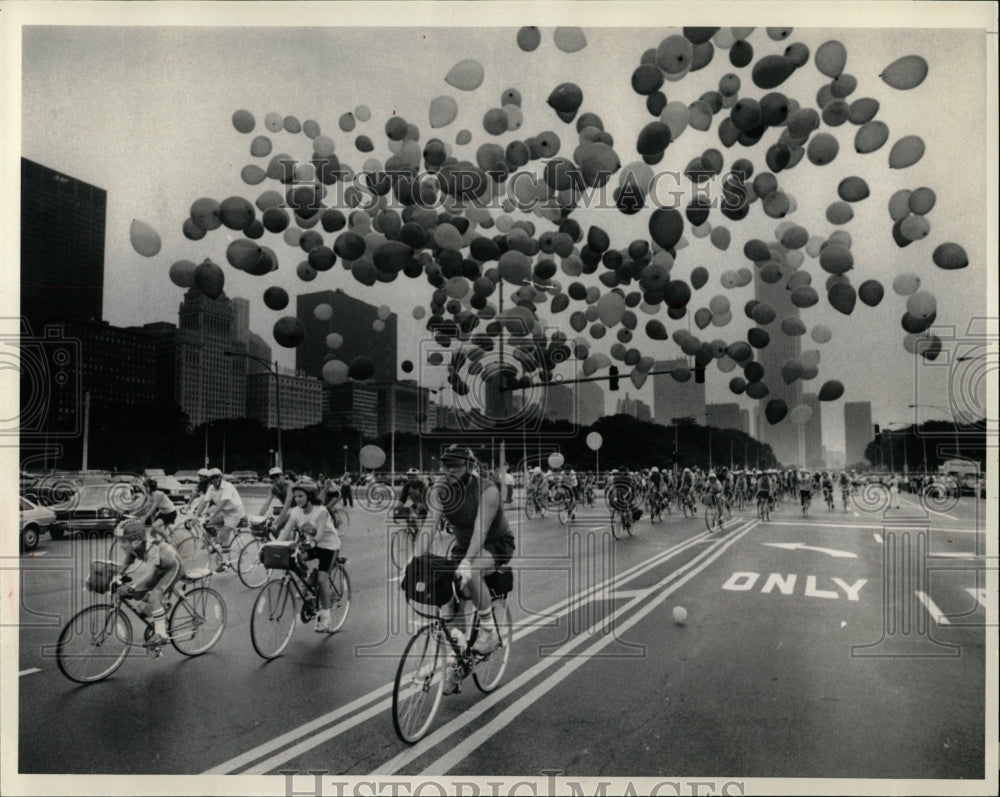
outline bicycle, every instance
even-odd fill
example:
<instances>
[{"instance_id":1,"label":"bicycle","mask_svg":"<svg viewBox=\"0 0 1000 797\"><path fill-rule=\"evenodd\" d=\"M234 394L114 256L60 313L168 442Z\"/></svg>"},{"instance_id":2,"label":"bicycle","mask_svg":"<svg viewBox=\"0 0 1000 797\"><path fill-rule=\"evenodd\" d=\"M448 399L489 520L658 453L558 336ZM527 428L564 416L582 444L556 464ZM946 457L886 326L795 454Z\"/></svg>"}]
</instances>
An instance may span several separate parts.
<instances>
[{"instance_id":1,"label":"bicycle","mask_svg":"<svg viewBox=\"0 0 1000 797\"><path fill-rule=\"evenodd\" d=\"M547 514L547 508L543 503L538 500L538 494L537 489L529 489L525 501L525 513L528 519L533 519L537 517L545 518Z\"/></svg>"},{"instance_id":2,"label":"bicycle","mask_svg":"<svg viewBox=\"0 0 1000 797\"><path fill-rule=\"evenodd\" d=\"M72 617L62 629L56 645L57 666L66 678L79 683L93 683L108 677L122 665L133 645L133 626L127 609L143 622L143 644L156 658L162 654L162 646L148 644L155 633L154 625L137 600L119 595L119 585L132 582L126 572L116 579L120 569L116 563L105 560L95 560L91 566L91 575L87 582L87 589L101 595L110 594L110 602L94 604L83 609ZM171 587L164 604L167 617L167 640L181 654L192 657L206 653L217 644L227 624L227 607L221 595L207 585L212 572L205 568L186 573Z\"/></svg>"},{"instance_id":3,"label":"bicycle","mask_svg":"<svg viewBox=\"0 0 1000 797\"><path fill-rule=\"evenodd\" d=\"M280 655L289 642L299 619L305 624L314 618L319 611L318 568L313 568L309 573L301 555L305 548L300 540L265 544L261 551L261 557L268 570L284 570L284 575L279 579L270 579L259 592L252 608L251 621L251 641L255 650L263 659L273 659ZM348 560L339 555L329 575L331 596L329 633L340 631L346 621L351 606L351 583L345 567Z\"/></svg>"},{"instance_id":4,"label":"bicycle","mask_svg":"<svg viewBox=\"0 0 1000 797\"><path fill-rule=\"evenodd\" d=\"M661 500L659 493L651 492L647 500L651 523L657 523L662 519Z\"/></svg>"},{"instance_id":5,"label":"bicycle","mask_svg":"<svg viewBox=\"0 0 1000 797\"><path fill-rule=\"evenodd\" d=\"M680 502L683 513L685 517L696 517L697 511L695 500L692 489L683 490L682 488L680 495Z\"/></svg>"},{"instance_id":6,"label":"bicycle","mask_svg":"<svg viewBox=\"0 0 1000 797\"><path fill-rule=\"evenodd\" d=\"M760 520L766 522L770 520L771 505L772 501L769 495L765 496L759 496L757 500L757 515Z\"/></svg>"},{"instance_id":7,"label":"bicycle","mask_svg":"<svg viewBox=\"0 0 1000 797\"><path fill-rule=\"evenodd\" d=\"M829 511L833 511L835 507L835 501L834 501L832 488L830 489L824 489L824 498Z\"/></svg>"},{"instance_id":8,"label":"bicycle","mask_svg":"<svg viewBox=\"0 0 1000 797\"><path fill-rule=\"evenodd\" d=\"M844 512L849 511L848 504L849 504L850 490L849 488L843 488L841 492L842 498L842 503Z\"/></svg>"},{"instance_id":9,"label":"bicycle","mask_svg":"<svg viewBox=\"0 0 1000 797\"><path fill-rule=\"evenodd\" d=\"M634 533L633 528L635 517L635 512L631 506L625 507L612 508L610 524L613 537L616 539L623 537L622 532L627 532L628 536L632 537Z\"/></svg>"},{"instance_id":10,"label":"bicycle","mask_svg":"<svg viewBox=\"0 0 1000 797\"><path fill-rule=\"evenodd\" d=\"M390 558L397 570L402 570L413 555L420 530L425 515L420 515L416 509L412 507L399 506L394 510L393 519L398 522L402 521L402 524L393 529L390 539Z\"/></svg>"},{"instance_id":11,"label":"bicycle","mask_svg":"<svg viewBox=\"0 0 1000 797\"><path fill-rule=\"evenodd\" d=\"M250 518L250 531L252 536L242 545L237 560L236 572L244 585L253 589L261 587L271 577L271 571L264 566L260 556L260 551L265 544L275 538L274 523L275 518L272 516L265 519L256 517Z\"/></svg>"},{"instance_id":12,"label":"bicycle","mask_svg":"<svg viewBox=\"0 0 1000 797\"><path fill-rule=\"evenodd\" d=\"M448 668L453 681L458 685L471 674L478 689L484 693L493 692L499 685L511 655L513 626L507 597L513 586L512 571L507 565L484 578L491 597L490 619L499 641L498 646L488 653L478 654L473 648L481 627L479 612L474 610L471 629L467 639L457 626L448 626L451 621L442 616L441 607L461 598L454 582L454 563L449 571L447 565L427 559L422 562L415 561L403 583L407 600L418 615L431 621L417 630L405 647L394 678L392 708L393 724L399 739L413 745L427 734L439 707ZM436 583L430 591L415 592L423 580ZM434 613L416 608L415 603L434 608ZM441 592L442 579L449 580L445 588L450 594Z\"/></svg>"},{"instance_id":13,"label":"bicycle","mask_svg":"<svg viewBox=\"0 0 1000 797\"><path fill-rule=\"evenodd\" d=\"M723 506L719 496L709 494L702 499L706 506L705 511L705 520L708 532L723 531L725 523Z\"/></svg>"},{"instance_id":14,"label":"bicycle","mask_svg":"<svg viewBox=\"0 0 1000 797\"><path fill-rule=\"evenodd\" d=\"M801 509L803 517L808 515L808 510L811 504L811 492L802 491L801 494Z\"/></svg>"},{"instance_id":15,"label":"bicycle","mask_svg":"<svg viewBox=\"0 0 1000 797\"><path fill-rule=\"evenodd\" d=\"M562 525L566 525L575 519L576 500L572 488L563 486L555 489L552 494L550 501L558 507L558 514L559 520Z\"/></svg>"}]
</instances>

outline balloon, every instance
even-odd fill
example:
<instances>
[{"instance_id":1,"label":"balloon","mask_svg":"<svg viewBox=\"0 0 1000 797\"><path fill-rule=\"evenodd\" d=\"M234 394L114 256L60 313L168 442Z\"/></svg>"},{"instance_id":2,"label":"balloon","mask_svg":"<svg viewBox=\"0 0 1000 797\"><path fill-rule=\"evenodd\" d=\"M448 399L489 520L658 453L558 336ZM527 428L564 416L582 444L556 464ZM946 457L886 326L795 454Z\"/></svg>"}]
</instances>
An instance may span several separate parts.
<instances>
[{"instance_id":1,"label":"balloon","mask_svg":"<svg viewBox=\"0 0 1000 797\"><path fill-rule=\"evenodd\" d=\"M233 196L223 200L219 207L219 217L222 223L230 229L237 230L244 230L254 218L254 206L243 197Z\"/></svg>"},{"instance_id":2,"label":"balloon","mask_svg":"<svg viewBox=\"0 0 1000 797\"><path fill-rule=\"evenodd\" d=\"M445 77L445 81L457 89L465 91L471 91L476 89L482 84L485 74L483 66L474 59L469 58L462 60L455 64Z\"/></svg>"},{"instance_id":3,"label":"balloon","mask_svg":"<svg viewBox=\"0 0 1000 797\"><path fill-rule=\"evenodd\" d=\"M206 232L216 229L221 226L221 220L219 216L220 205L216 200L208 198L202 198L195 201L192 205L190 211L190 219L197 227Z\"/></svg>"},{"instance_id":4,"label":"balloon","mask_svg":"<svg viewBox=\"0 0 1000 797\"><path fill-rule=\"evenodd\" d=\"M581 28L577 27L557 27L554 32L553 37L554 42L557 48L563 52L568 53L576 52L584 48L587 44L586 38Z\"/></svg>"},{"instance_id":5,"label":"balloon","mask_svg":"<svg viewBox=\"0 0 1000 797\"><path fill-rule=\"evenodd\" d=\"M838 283L831 287L828 294L828 299L832 307L846 315L850 315L854 308L856 300L856 294L854 288L850 285L846 283Z\"/></svg>"},{"instance_id":6,"label":"balloon","mask_svg":"<svg viewBox=\"0 0 1000 797\"><path fill-rule=\"evenodd\" d=\"M386 455L385 451L376 445L369 444L363 447L359 453L359 461L362 467L372 470L379 468L386 462Z\"/></svg>"},{"instance_id":7,"label":"balloon","mask_svg":"<svg viewBox=\"0 0 1000 797\"><path fill-rule=\"evenodd\" d=\"M161 242L159 234L148 224L137 219L133 219L130 226L130 242L137 253L146 257L152 257L159 253L161 246Z\"/></svg>"},{"instance_id":8,"label":"balloon","mask_svg":"<svg viewBox=\"0 0 1000 797\"><path fill-rule=\"evenodd\" d=\"M773 322L776 317L776 311L771 305L765 302L761 302L754 307L751 314L753 320L762 325L767 325Z\"/></svg>"},{"instance_id":9,"label":"balloon","mask_svg":"<svg viewBox=\"0 0 1000 797\"><path fill-rule=\"evenodd\" d=\"M352 379L363 381L373 377L375 370L375 365L371 358L364 356L358 356L353 359L349 366L349 373Z\"/></svg>"},{"instance_id":10,"label":"balloon","mask_svg":"<svg viewBox=\"0 0 1000 797\"><path fill-rule=\"evenodd\" d=\"M871 307L877 306L881 301L884 295L884 288L880 283L874 280L867 280L858 287L858 296L863 303Z\"/></svg>"},{"instance_id":11,"label":"balloon","mask_svg":"<svg viewBox=\"0 0 1000 797\"><path fill-rule=\"evenodd\" d=\"M338 385L347 382L349 378L349 369L347 364L342 361L334 359L325 362L322 368L322 375L325 381L332 385Z\"/></svg>"},{"instance_id":12,"label":"balloon","mask_svg":"<svg viewBox=\"0 0 1000 797\"><path fill-rule=\"evenodd\" d=\"M704 286L708 282L708 270L700 265L692 270L690 277L691 286L696 290Z\"/></svg>"},{"instance_id":13,"label":"balloon","mask_svg":"<svg viewBox=\"0 0 1000 797\"><path fill-rule=\"evenodd\" d=\"M303 261L297 265L296 271L297 275L302 281L310 281L316 278L318 272L309 265L307 261Z\"/></svg>"},{"instance_id":14,"label":"balloon","mask_svg":"<svg viewBox=\"0 0 1000 797\"><path fill-rule=\"evenodd\" d=\"M169 276L172 282L178 287L187 288L193 285L195 276L196 266L193 262L185 260L180 260L172 264L169 271Z\"/></svg>"},{"instance_id":15,"label":"balloon","mask_svg":"<svg viewBox=\"0 0 1000 797\"><path fill-rule=\"evenodd\" d=\"M195 269L194 276L194 285L203 293L211 299L217 298L222 292L224 286L225 276L219 266L207 259Z\"/></svg>"},{"instance_id":16,"label":"balloon","mask_svg":"<svg viewBox=\"0 0 1000 797\"><path fill-rule=\"evenodd\" d=\"M770 335L764 330L760 328L751 328L747 333L747 338L751 346L757 349L761 349L767 346L770 341Z\"/></svg>"},{"instance_id":17,"label":"balloon","mask_svg":"<svg viewBox=\"0 0 1000 797\"><path fill-rule=\"evenodd\" d=\"M796 359L792 359L787 361L782 365L781 374L785 384L791 384L802 376L804 368L802 363Z\"/></svg>"},{"instance_id":18,"label":"balloon","mask_svg":"<svg viewBox=\"0 0 1000 797\"><path fill-rule=\"evenodd\" d=\"M803 285L795 288L791 293L791 301L793 305L799 308L806 308L817 304L819 300L819 296L816 290L810 286Z\"/></svg>"},{"instance_id":19,"label":"balloon","mask_svg":"<svg viewBox=\"0 0 1000 797\"><path fill-rule=\"evenodd\" d=\"M767 404L765 408L765 416L770 425L775 425L785 418L788 412L788 408L786 402L780 399L772 399Z\"/></svg>"},{"instance_id":20,"label":"balloon","mask_svg":"<svg viewBox=\"0 0 1000 797\"><path fill-rule=\"evenodd\" d=\"M647 321L645 329L647 336L653 340L664 340L668 339L668 334L662 322L657 319L651 319Z\"/></svg>"},{"instance_id":21,"label":"balloon","mask_svg":"<svg viewBox=\"0 0 1000 797\"><path fill-rule=\"evenodd\" d=\"M790 422L795 425L803 425L809 422L813 415L813 411L812 407L806 404L800 404L791 410L789 417Z\"/></svg>"},{"instance_id":22,"label":"balloon","mask_svg":"<svg viewBox=\"0 0 1000 797\"><path fill-rule=\"evenodd\" d=\"M685 73L690 67L694 54L694 48L692 43L682 35L674 34L663 39L656 49L655 58L656 65L668 75L677 75Z\"/></svg>"},{"instance_id":23,"label":"balloon","mask_svg":"<svg viewBox=\"0 0 1000 797\"><path fill-rule=\"evenodd\" d=\"M817 69L824 75L831 78L836 78L843 72L847 58L847 50L841 42L831 39L818 47L814 57Z\"/></svg>"},{"instance_id":24,"label":"balloon","mask_svg":"<svg viewBox=\"0 0 1000 797\"><path fill-rule=\"evenodd\" d=\"M824 165L833 161L836 157L839 151L839 143L835 137L827 133L820 133L811 137L806 151L807 156L810 162L816 165Z\"/></svg>"},{"instance_id":25,"label":"balloon","mask_svg":"<svg viewBox=\"0 0 1000 797\"><path fill-rule=\"evenodd\" d=\"M651 214L648 225L651 237L656 244L665 249L669 249L675 246L680 239L684 228L684 221L680 212L673 208L658 208Z\"/></svg>"},{"instance_id":26,"label":"balloon","mask_svg":"<svg viewBox=\"0 0 1000 797\"><path fill-rule=\"evenodd\" d=\"M844 392L844 387L842 383L836 380L831 380L826 382L821 386L818 397L820 401L832 401L840 398Z\"/></svg>"},{"instance_id":27,"label":"balloon","mask_svg":"<svg viewBox=\"0 0 1000 797\"><path fill-rule=\"evenodd\" d=\"M293 316L282 316L274 325L272 333L275 341L284 348L294 348L300 344L305 338L305 328L302 322L297 318Z\"/></svg>"},{"instance_id":28,"label":"balloon","mask_svg":"<svg viewBox=\"0 0 1000 797\"><path fill-rule=\"evenodd\" d=\"M885 83L894 88L901 90L908 90L920 85L927 76L929 67L925 59L917 55L909 55L895 60L879 75Z\"/></svg>"},{"instance_id":29,"label":"balloon","mask_svg":"<svg viewBox=\"0 0 1000 797\"><path fill-rule=\"evenodd\" d=\"M746 395L751 398L757 400L762 399L768 395L770 391L766 384L760 381L756 381L748 384L746 390Z\"/></svg>"},{"instance_id":30,"label":"balloon","mask_svg":"<svg viewBox=\"0 0 1000 797\"><path fill-rule=\"evenodd\" d=\"M751 76L754 85L762 89L771 89L781 85L789 77L794 73L798 65L795 61L782 55L766 55L757 61L753 68Z\"/></svg>"},{"instance_id":31,"label":"balloon","mask_svg":"<svg viewBox=\"0 0 1000 797\"><path fill-rule=\"evenodd\" d=\"M457 102L450 96L442 95L433 99L430 104L429 113L429 121L432 128L444 127L452 123L457 116L458 110Z\"/></svg>"},{"instance_id":32,"label":"balloon","mask_svg":"<svg viewBox=\"0 0 1000 797\"><path fill-rule=\"evenodd\" d=\"M613 291L606 294L599 299L597 303L598 317L602 323L609 327L615 326L622 320L622 316L626 309L625 299L619 294Z\"/></svg>"},{"instance_id":33,"label":"balloon","mask_svg":"<svg viewBox=\"0 0 1000 797\"><path fill-rule=\"evenodd\" d=\"M250 111L240 109L234 112L232 118L232 122L235 129L239 132L246 134L252 132L255 126L255 117Z\"/></svg>"},{"instance_id":34,"label":"balloon","mask_svg":"<svg viewBox=\"0 0 1000 797\"><path fill-rule=\"evenodd\" d=\"M919 136L909 135L898 140L891 149L889 157L889 167L896 169L906 168L918 162L922 157L925 151L925 144Z\"/></svg>"},{"instance_id":35,"label":"balloon","mask_svg":"<svg viewBox=\"0 0 1000 797\"><path fill-rule=\"evenodd\" d=\"M918 290L917 292L910 294L907 298L906 304L907 312L918 318L925 319L936 315L937 308L936 299L934 295L926 291Z\"/></svg>"},{"instance_id":36,"label":"balloon","mask_svg":"<svg viewBox=\"0 0 1000 797\"><path fill-rule=\"evenodd\" d=\"M822 268L829 273L837 275L842 275L853 268L853 256L850 249L844 246L834 244L826 246L821 252L819 260Z\"/></svg>"},{"instance_id":37,"label":"balloon","mask_svg":"<svg viewBox=\"0 0 1000 797\"><path fill-rule=\"evenodd\" d=\"M855 202L860 201L866 198L871 194L867 183L863 178L854 176L846 178L839 183L838 188L838 194L843 201L850 202Z\"/></svg>"},{"instance_id":38,"label":"balloon","mask_svg":"<svg viewBox=\"0 0 1000 797\"><path fill-rule=\"evenodd\" d=\"M729 230L724 227L716 227L711 230L710 239L712 244L718 249L722 251L726 251L730 245L731 237Z\"/></svg>"},{"instance_id":39,"label":"balloon","mask_svg":"<svg viewBox=\"0 0 1000 797\"><path fill-rule=\"evenodd\" d=\"M920 286L920 277L911 272L904 272L895 278L892 286L895 293L902 296L908 296L916 292Z\"/></svg>"},{"instance_id":40,"label":"balloon","mask_svg":"<svg viewBox=\"0 0 1000 797\"><path fill-rule=\"evenodd\" d=\"M781 328L784 333L789 336L797 336L804 335L806 331L805 323L796 316L787 316L781 320Z\"/></svg>"},{"instance_id":41,"label":"balloon","mask_svg":"<svg viewBox=\"0 0 1000 797\"><path fill-rule=\"evenodd\" d=\"M915 241L920 240L927 236L930 230L930 224L924 216L916 215L911 215L901 221L899 231L902 236L910 241Z\"/></svg>"},{"instance_id":42,"label":"balloon","mask_svg":"<svg viewBox=\"0 0 1000 797\"><path fill-rule=\"evenodd\" d=\"M733 377L729 383L729 388L734 394L739 395L746 391L747 384L746 380L741 377Z\"/></svg>"},{"instance_id":43,"label":"balloon","mask_svg":"<svg viewBox=\"0 0 1000 797\"><path fill-rule=\"evenodd\" d=\"M873 120L862 125L856 133L854 145L856 152L863 154L867 154L875 151L881 148L886 142L889 136L889 129L887 125L881 121Z\"/></svg>"},{"instance_id":44,"label":"balloon","mask_svg":"<svg viewBox=\"0 0 1000 797\"><path fill-rule=\"evenodd\" d=\"M326 336L325 341L327 347L334 350L339 348L343 343L343 337L338 333L331 333Z\"/></svg>"},{"instance_id":45,"label":"balloon","mask_svg":"<svg viewBox=\"0 0 1000 797\"><path fill-rule=\"evenodd\" d=\"M694 315L694 320L699 329L704 329L712 322L712 311L706 308L699 308Z\"/></svg>"},{"instance_id":46,"label":"balloon","mask_svg":"<svg viewBox=\"0 0 1000 797\"><path fill-rule=\"evenodd\" d=\"M586 444L592 451L597 451L602 447L603 439L600 433L596 432L590 432L586 438Z\"/></svg>"},{"instance_id":47,"label":"balloon","mask_svg":"<svg viewBox=\"0 0 1000 797\"><path fill-rule=\"evenodd\" d=\"M827 343L832 337L832 332L826 325L816 325L811 331L811 336L814 341L818 343Z\"/></svg>"},{"instance_id":48,"label":"balloon","mask_svg":"<svg viewBox=\"0 0 1000 797\"><path fill-rule=\"evenodd\" d=\"M333 308L328 304L323 303L316 305L313 312L315 319L322 321L328 321L333 316Z\"/></svg>"},{"instance_id":49,"label":"balloon","mask_svg":"<svg viewBox=\"0 0 1000 797\"><path fill-rule=\"evenodd\" d=\"M969 265L969 259L963 247L958 244L949 242L942 244L935 248L932 257L934 263L940 268L947 270L952 270L964 268Z\"/></svg>"},{"instance_id":50,"label":"balloon","mask_svg":"<svg viewBox=\"0 0 1000 797\"><path fill-rule=\"evenodd\" d=\"M526 26L520 28L517 34L516 41L521 50L527 52L533 52L539 45L541 40L541 36L538 28L534 26Z\"/></svg>"},{"instance_id":51,"label":"balloon","mask_svg":"<svg viewBox=\"0 0 1000 797\"><path fill-rule=\"evenodd\" d=\"M385 322L377 318L372 324L372 329L376 332L380 332L384 331L385 327Z\"/></svg>"},{"instance_id":52,"label":"balloon","mask_svg":"<svg viewBox=\"0 0 1000 797\"><path fill-rule=\"evenodd\" d=\"M582 103L583 97L582 90L575 83L564 83L557 86L550 94L547 100L547 104L557 112L570 113L575 114Z\"/></svg>"},{"instance_id":53,"label":"balloon","mask_svg":"<svg viewBox=\"0 0 1000 797\"><path fill-rule=\"evenodd\" d=\"M820 354L819 350L809 350L802 352L798 359L802 364L804 369L814 368L818 366L820 359Z\"/></svg>"}]
</instances>

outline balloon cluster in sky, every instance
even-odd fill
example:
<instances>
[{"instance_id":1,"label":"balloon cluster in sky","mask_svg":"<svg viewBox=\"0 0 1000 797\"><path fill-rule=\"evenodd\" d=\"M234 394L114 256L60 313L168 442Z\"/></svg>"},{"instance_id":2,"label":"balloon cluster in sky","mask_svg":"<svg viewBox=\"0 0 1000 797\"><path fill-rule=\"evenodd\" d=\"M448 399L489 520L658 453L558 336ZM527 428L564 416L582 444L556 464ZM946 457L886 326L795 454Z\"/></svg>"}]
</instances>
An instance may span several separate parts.
<instances>
[{"instance_id":1,"label":"balloon cluster in sky","mask_svg":"<svg viewBox=\"0 0 1000 797\"><path fill-rule=\"evenodd\" d=\"M875 309L887 291L875 278L853 284L852 237L844 228L871 194L861 175L841 180L824 215L835 231L823 236L792 221L797 203L782 190L781 173L797 167L821 171L838 156L842 138L834 129L853 130L854 150L875 160L872 171L907 168L921 160L926 146L918 135L892 137L874 98L854 96L859 81L846 71L848 52L840 41L828 41L815 50L793 41L790 28L748 28L684 28L638 56L635 70L618 81L643 99L651 117L634 142L616 141L573 82L548 88L549 119L525 120L518 88L507 88L483 117L480 130L453 133L455 147L477 144L469 158L440 137L422 141L418 125L394 114L377 130L356 133L353 152L338 152L316 122L268 112L261 122L248 110L236 110L231 121L248 138L253 161L240 171L246 186L270 186L251 200L238 196L194 200L182 234L195 241L223 227L241 234L224 251L229 266L263 278L279 268L279 253L264 240L297 253L296 275L306 283L338 264L366 287L404 277L430 284L429 301L412 309L441 346L427 361L448 366L451 387L461 395L501 339L510 349L509 381L553 380L558 364L575 357L587 376L619 362L631 368L630 381L640 388L655 361L634 338L674 342L701 368L715 361L722 372L742 370L729 381L731 392L766 399L771 385L818 377L820 352L813 348L784 363L779 373L766 373L753 354L783 335L827 344L834 334L827 325L806 326L804 311L823 302L849 317L860 303ZM723 292L711 296L703 307L690 308L694 295L715 280L724 291L748 286L756 275L763 283L783 285L799 312L782 318L768 302L749 300L743 310L753 324L742 341L706 340L682 327L670 334L666 324L691 314L698 331L726 328L737 311ZM712 144L682 170L692 187L720 186L721 203L696 190L685 208L650 206L655 166L664 160L672 141L703 133ZM731 226L760 213L778 221L773 240L751 239L730 255L733 267L712 273L697 265L686 281L670 274L688 242L685 231L726 253L732 242ZM926 332L936 317L936 298L921 288L917 272L897 276L890 289L905 300L903 347L933 360L941 343ZM648 237L620 245L600 226L584 229L572 216L587 193L602 190L614 178L612 213L648 213ZM927 186L892 195L884 230L900 249L929 236L936 196ZM465 57L442 76L442 93L429 101L427 122L433 131L455 123L462 94L479 90L486 72L477 60ZM176 285L219 297L226 279L222 267L209 260L174 262L168 275ZM690 102L666 100L665 82L697 81L697 73L715 58L728 56L733 70ZM323 377L332 384L371 378L374 368L366 356L346 364L335 356L344 338L331 332ZM880 79L897 91L917 90L929 72L925 58L912 54L885 66ZM793 73L807 68L828 79L815 97L800 101L779 91ZM306 335L302 321L288 314L274 323L273 338L283 347L296 347ZM969 262L962 245L946 241L933 250L932 262L941 269L963 269ZM769 423L808 421L812 409L771 399L765 413ZM130 236L136 252L151 257L160 252L160 237L149 225L135 220ZM313 145L308 160L274 151L274 134L303 134ZM552 42L569 54L588 46L580 28L556 28ZM339 131L350 134L372 119L364 105L338 117ZM544 45L545 33L527 26L516 33L517 45L527 54ZM290 302L285 289L271 285L262 291L266 307L281 312ZM845 392L842 383L829 379L818 390L820 401L837 400ZM530 120L539 131L501 146L492 139L521 129ZM590 351L593 341L615 335L609 354ZM369 155L383 135L390 155L383 161ZM824 282L802 267L807 257L819 263ZM390 311L383 304L372 329L378 335ZM567 319L554 330L538 313ZM320 304L315 317L329 321L332 309ZM672 375L681 382L692 377L683 370Z\"/></svg>"}]
</instances>

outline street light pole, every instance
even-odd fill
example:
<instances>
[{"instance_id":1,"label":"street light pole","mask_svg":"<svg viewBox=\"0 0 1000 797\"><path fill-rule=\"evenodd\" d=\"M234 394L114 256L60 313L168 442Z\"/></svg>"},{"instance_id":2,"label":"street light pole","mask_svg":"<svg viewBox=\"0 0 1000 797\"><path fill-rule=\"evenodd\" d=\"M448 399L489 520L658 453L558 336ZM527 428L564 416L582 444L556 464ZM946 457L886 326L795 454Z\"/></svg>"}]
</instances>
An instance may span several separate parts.
<instances>
[{"instance_id":1,"label":"street light pole","mask_svg":"<svg viewBox=\"0 0 1000 797\"><path fill-rule=\"evenodd\" d=\"M276 466L283 469L283 454L281 428L280 378L278 368L278 361L271 362L257 356L244 352L239 352L227 349L223 352L226 357L242 357L253 360L264 366L275 379L275 399L278 452ZM207 428L206 430L206 466L207 464Z\"/></svg>"}]
</instances>

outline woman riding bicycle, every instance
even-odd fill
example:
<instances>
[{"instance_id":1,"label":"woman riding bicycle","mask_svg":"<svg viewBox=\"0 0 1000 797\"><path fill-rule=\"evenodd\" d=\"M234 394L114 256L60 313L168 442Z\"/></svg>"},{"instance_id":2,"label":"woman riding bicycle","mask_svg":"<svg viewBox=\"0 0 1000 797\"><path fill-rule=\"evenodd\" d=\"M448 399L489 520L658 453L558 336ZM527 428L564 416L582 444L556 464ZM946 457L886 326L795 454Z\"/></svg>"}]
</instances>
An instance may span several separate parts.
<instances>
[{"instance_id":1,"label":"woman riding bicycle","mask_svg":"<svg viewBox=\"0 0 1000 797\"><path fill-rule=\"evenodd\" d=\"M288 521L282 529L279 541L291 540L294 532L300 533L309 547L304 559L308 561L316 558L318 572L326 575L318 579L319 610L314 631L318 633L332 633L329 623L330 619L331 593L329 576L337 561L341 545L341 541L328 510L320 501L318 485L310 479L303 478L292 485L293 504Z\"/></svg>"},{"instance_id":2,"label":"woman riding bicycle","mask_svg":"<svg viewBox=\"0 0 1000 797\"><path fill-rule=\"evenodd\" d=\"M172 528L172 524L177 520L177 510L174 504L163 491L159 489L156 481L152 479L147 479L144 484L149 498L149 507L145 514L140 518L143 522L150 520L154 532L159 536L165 539L169 538Z\"/></svg>"},{"instance_id":3,"label":"woman riding bicycle","mask_svg":"<svg viewBox=\"0 0 1000 797\"><path fill-rule=\"evenodd\" d=\"M151 648L167 643L166 614L164 606L164 598L185 572L182 562L175 549L165 542L147 537L144 523L138 519L123 524L117 531L126 554L122 569L123 574L136 560L147 565L144 576L140 580L123 583L117 593L123 598L129 598L136 601L146 600L156 633L146 641Z\"/></svg>"},{"instance_id":4,"label":"woman riding bicycle","mask_svg":"<svg viewBox=\"0 0 1000 797\"><path fill-rule=\"evenodd\" d=\"M453 528L456 542L450 558L458 564L455 575L477 608L482 624L473 648L476 653L487 654L497 647L499 639L491 621L491 597L483 578L509 562L515 550L515 541L502 509L500 484L472 474L476 461L471 450L452 444L441 455L441 464L446 473L445 489L449 494L449 500L432 503L432 522L428 528L435 529L442 515ZM431 534L424 533L418 553L425 554L430 552ZM458 609L453 600L443 613L453 615Z\"/></svg>"}]
</instances>

